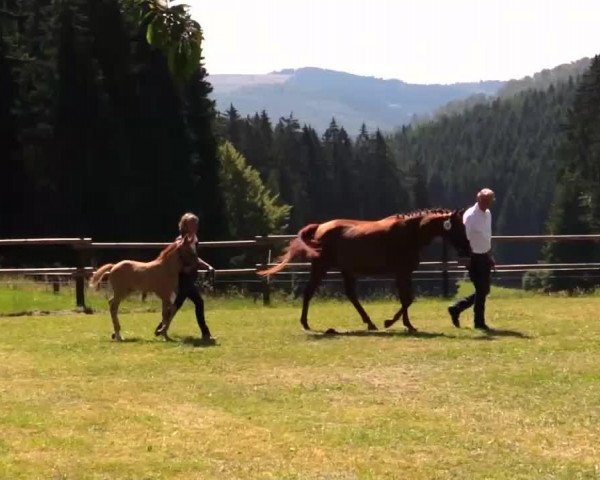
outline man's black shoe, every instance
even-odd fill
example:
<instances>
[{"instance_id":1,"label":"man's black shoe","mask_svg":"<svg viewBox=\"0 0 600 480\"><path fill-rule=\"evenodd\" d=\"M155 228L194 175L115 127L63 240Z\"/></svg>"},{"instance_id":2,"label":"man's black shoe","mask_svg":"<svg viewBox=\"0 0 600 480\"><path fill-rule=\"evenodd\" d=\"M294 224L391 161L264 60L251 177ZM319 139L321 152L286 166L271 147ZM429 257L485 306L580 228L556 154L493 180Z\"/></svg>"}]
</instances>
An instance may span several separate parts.
<instances>
[{"instance_id":1,"label":"man's black shoe","mask_svg":"<svg viewBox=\"0 0 600 480\"><path fill-rule=\"evenodd\" d=\"M460 312L454 306L450 306L449 308L448 306L448 312L451 318L452 323L455 327L460 328L460 323L459 318Z\"/></svg>"}]
</instances>

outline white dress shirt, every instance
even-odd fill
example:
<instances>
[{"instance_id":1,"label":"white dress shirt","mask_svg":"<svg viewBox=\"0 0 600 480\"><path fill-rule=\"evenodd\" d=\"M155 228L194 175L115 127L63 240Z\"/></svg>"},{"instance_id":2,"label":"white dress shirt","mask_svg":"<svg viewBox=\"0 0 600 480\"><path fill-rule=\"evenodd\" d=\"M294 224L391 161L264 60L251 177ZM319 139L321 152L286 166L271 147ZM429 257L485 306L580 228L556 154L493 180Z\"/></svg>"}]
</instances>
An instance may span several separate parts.
<instances>
[{"instance_id":1,"label":"white dress shirt","mask_svg":"<svg viewBox=\"0 0 600 480\"><path fill-rule=\"evenodd\" d=\"M491 228L492 220L490 210L482 211L476 202L476 204L466 210L463 216L463 220L466 230L466 234L471 246L473 253L477 254L488 253L491 249Z\"/></svg>"}]
</instances>

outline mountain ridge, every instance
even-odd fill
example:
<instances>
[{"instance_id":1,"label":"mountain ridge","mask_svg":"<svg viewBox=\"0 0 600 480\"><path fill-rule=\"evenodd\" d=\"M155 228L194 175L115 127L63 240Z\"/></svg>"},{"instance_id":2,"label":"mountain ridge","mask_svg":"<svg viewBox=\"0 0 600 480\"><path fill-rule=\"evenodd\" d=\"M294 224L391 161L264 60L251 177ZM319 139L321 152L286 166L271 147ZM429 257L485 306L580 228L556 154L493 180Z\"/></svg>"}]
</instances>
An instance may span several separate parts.
<instances>
[{"instance_id":1,"label":"mountain ridge","mask_svg":"<svg viewBox=\"0 0 600 480\"><path fill-rule=\"evenodd\" d=\"M540 76L555 82L557 75L563 76L572 71L580 71L586 59L544 70L523 79L506 81L492 80L446 84L411 84L398 79L385 79L314 67L289 68L273 71L267 74L216 74L209 77L214 89L212 97L216 102L218 111L224 112L232 103L242 115L250 115L265 110L274 119L291 115L321 132L325 130L333 117L351 133L357 133L363 123L372 131L376 129L391 131L416 119L430 117L449 104L461 105L463 101L472 102L478 98L483 99L503 94L508 90L521 90L531 83L539 82ZM560 70L559 74L552 73Z\"/></svg>"}]
</instances>

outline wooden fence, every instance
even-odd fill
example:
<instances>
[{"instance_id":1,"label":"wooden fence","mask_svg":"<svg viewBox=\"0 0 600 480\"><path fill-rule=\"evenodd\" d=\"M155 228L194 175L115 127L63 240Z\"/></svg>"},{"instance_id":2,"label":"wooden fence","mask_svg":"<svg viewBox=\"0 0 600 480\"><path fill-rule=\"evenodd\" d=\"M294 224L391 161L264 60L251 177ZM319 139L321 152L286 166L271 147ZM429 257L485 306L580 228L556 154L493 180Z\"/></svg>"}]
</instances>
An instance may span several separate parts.
<instances>
[{"instance_id":1,"label":"wooden fence","mask_svg":"<svg viewBox=\"0 0 600 480\"><path fill-rule=\"evenodd\" d=\"M69 276L75 279L75 294L77 307L85 308L85 282L94 270L89 264L90 259L95 251L106 250L136 250L143 249L158 250L163 248L169 243L157 242L95 242L90 238L40 238L36 239L0 239L0 248L8 246L68 246L76 252L76 267L36 268L0 268L0 275L32 275ZM217 248L221 249L238 248L257 249L265 262L250 268L217 269L215 273L216 278L225 279L252 275L259 269L272 264L272 251L295 236L289 235L257 236L251 240L200 242L201 248ZM466 270L455 262L448 260L448 248L446 242L441 242L440 260L421 262L419 270L415 272L416 278L423 275L435 276L440 279L443 295L448 297L450 281L450 274L463 274ZM513 273L523 273L529 271L600 271L600 263L536 263L534 264L508 264L495 266L498 272ZM520 236L493 236L494 244L506 242L556 242L587 241L596 242L600 241L600 235L542 235ZM282 275L291 274L301 276L308 274L309 263L292 263ZM266 278L262 280L261 288L264 304L270 304L271 279ZM332 272L330 275L337 276L340 272Z\"/></svg>"}]
</instances>

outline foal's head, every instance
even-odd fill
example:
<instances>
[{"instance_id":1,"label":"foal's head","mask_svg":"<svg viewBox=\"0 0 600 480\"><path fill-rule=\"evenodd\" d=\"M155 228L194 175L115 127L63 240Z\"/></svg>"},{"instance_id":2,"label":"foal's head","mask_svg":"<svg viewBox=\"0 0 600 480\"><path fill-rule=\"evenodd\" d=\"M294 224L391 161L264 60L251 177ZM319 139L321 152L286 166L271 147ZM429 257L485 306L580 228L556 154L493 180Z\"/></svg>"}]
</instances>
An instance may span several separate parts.
<instances>
[{"instance_id":1,"label":"foal's head","mask_svg":"<svg viewBox=\"0 0 600 480\"><path fill-rule=\"evenodd\" d=\"M171 243L161 251L157 259L160 263L172 264L177 265L178 270L181 270L182 266L181 254L179 255L180 250L184 248L188 248L193 241L190 237L184 235L184 237Z\"/></svg>"}]
</instances>

